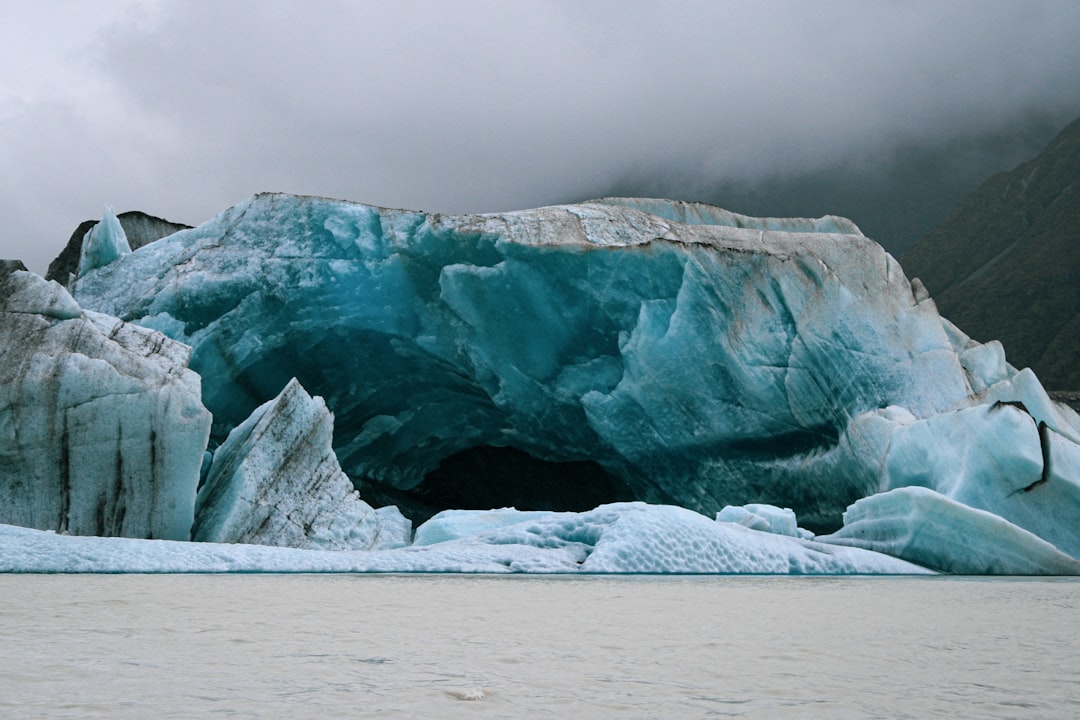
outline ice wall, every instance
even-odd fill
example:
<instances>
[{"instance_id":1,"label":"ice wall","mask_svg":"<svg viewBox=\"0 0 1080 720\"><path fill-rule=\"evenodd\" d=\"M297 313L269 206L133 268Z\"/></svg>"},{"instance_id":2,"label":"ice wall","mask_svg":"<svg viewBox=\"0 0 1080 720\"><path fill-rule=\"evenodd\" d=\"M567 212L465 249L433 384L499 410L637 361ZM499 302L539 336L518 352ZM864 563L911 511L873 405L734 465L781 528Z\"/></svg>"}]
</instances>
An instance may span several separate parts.
<instances>
[{"instance_id":1,"label":"ice wall","mask_svg":"<svg viewBox=\"0 0 1080 720\"><path fill-rule=\"evenodd\" d=\"M794 509L811 530L835 528L846 505L878 489L877 475L848 460L841 445L854 416L897 404L921 418L949 409L972 393L964 369L931 302L917 302L897 263L849 223L748 227L673 222L651 201L644 210L606 202L482 216L440 216L288 195L259 195L197 228L172 235L79 278L79 301L163 332L194 347L192 365L204 376L204 395L220 439L295 376L312 392L321 395L336 415L335 447L344 471L369 486L422 494L426 475L446 457L475 446L511 446L548 461L593 460L640 500L677 504L711 514L728 505L763 502ZM514 497L490 497L488 506L514 504Z\"/></svg>"},{"instance_id":2,"label":"ice wall","mask_svg":"<svg viewBox=\"0 0 1080 720\"><path fill-rule=\"evenodd\" d=\"M189 535L201 462L212 420L200 400L200 378L187 368L190 349L154 331L81 308L61 286L10 264L0 268L0 522L73 534L187 540Z\"/></svg>"}]
</instances>

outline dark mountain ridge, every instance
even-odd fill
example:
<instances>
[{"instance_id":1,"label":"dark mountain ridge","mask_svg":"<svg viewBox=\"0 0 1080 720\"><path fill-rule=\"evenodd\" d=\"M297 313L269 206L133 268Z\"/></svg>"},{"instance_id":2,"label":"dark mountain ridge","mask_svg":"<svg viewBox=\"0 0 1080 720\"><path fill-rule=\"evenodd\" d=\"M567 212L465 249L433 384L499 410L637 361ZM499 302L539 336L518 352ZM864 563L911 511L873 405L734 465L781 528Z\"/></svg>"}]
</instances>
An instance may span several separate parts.
<instances>
[{"instance_id":1,"label":"dark mountain ridge","mask_svg":"<svg viewBox=\"0 0 1080 720\"><path fill-rule=\"evenodd\" d=\"M134 250L156 240L184 229L189 229L190 225L172 222L140 211L127 211L117 216L128 240L130 248ZM100 220L87 220L80 223L59 255L50 263L45 278L49 280L54 280L66 285L70 274L75 273L78 267L83 239L87 232L97 224Z\"/></svg>"},{"instance_id":2,"label":"dark mountain ridge","mask_svg":"<svg viewBox=\"0 0 1080 720\"><path fill-rule=\"evenodd\" d=\"M1071 390L1080 389L1080 184L1080 117L1067 126L1036 158L992 177L961 201L942 223L921 240L901 259L907 275L920 278L936 301L941 313L978 341L1001 340L1013 366L1032 368L1048 388Z\"/></svg>"}]
</instances>

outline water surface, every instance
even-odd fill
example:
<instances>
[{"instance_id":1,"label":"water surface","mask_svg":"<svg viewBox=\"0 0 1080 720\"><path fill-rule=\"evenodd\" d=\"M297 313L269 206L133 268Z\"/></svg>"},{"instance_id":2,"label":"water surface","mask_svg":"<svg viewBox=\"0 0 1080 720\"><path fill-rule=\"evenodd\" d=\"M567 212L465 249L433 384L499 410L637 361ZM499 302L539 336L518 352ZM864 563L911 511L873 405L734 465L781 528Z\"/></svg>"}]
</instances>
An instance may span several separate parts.
<instances>
[{"instance_id":1,"label":"water surface","mask_svg":"<svg viewBox=\"0 0 1080 720\"><path fill-rule=\"evenodd\" d=\"M0 575L2 662L0 666L0 718L317 718L416 717L643 718L732 717L763 718L1074 718L1080 715L1080 581L1060 579L681 577L522 577L399 575Z\"/></svg>"}]
</instances>

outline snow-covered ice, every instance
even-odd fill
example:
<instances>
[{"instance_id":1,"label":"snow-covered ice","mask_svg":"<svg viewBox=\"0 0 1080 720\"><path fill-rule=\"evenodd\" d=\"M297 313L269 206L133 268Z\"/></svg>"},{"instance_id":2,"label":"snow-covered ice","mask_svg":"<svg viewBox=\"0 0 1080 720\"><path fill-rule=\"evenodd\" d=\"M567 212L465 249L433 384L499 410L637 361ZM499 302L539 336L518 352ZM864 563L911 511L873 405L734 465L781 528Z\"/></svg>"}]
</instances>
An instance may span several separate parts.
<instances>
[{"instance_id":1,"label":"snow-covered ice","mask_svg":"<svg viewBox=\"0 0 1080 720\"><path fill-rule=\"evenodd\" d=\"M684 508L627 503L603 506L585 513L547 513L492 529L476 524L477 532L438 543L375 551L329 551L232 544L141 541L113 538L72 537L10 526L0 526L0 572L375 572L692 573L837 574L926 574L926 568L878 553L755 531L729 523L717 522Z\"/></svg>"}]
</instances>

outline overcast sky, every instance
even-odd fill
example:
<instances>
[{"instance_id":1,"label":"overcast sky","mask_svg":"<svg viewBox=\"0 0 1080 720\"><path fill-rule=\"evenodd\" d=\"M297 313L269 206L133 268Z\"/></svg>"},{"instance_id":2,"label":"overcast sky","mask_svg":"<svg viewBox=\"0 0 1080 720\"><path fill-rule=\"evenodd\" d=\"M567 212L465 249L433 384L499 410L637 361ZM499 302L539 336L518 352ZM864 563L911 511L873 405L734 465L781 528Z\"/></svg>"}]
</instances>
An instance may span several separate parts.
<instances>
[{"instance_id":1,"label":"overcast sky","mask_svg":"<svg viewBox=\"0 0 1080 720\"><path fill-rule=\"evenodd\" d=\"M756 182L848 163L884 163L897 148L1006 129L1036 114L1063 124L1080 112L1080 2L1068 1L792 2L658 1L377 2L193 0L3 0L0 11L0 257L18 257L41 273L80 221L99 216L105 203L196 225L256 192L268 190L330 196L387 206L448 212L499 211L584 199L642 177L654 193L689 199L709 197L709 188L723 182Z\"/></svg>"}]
</instances>

